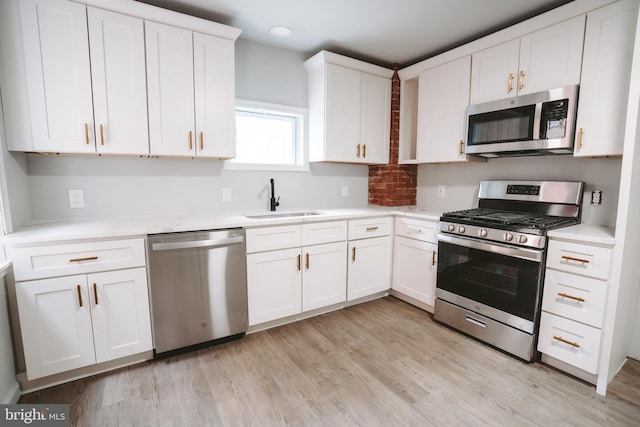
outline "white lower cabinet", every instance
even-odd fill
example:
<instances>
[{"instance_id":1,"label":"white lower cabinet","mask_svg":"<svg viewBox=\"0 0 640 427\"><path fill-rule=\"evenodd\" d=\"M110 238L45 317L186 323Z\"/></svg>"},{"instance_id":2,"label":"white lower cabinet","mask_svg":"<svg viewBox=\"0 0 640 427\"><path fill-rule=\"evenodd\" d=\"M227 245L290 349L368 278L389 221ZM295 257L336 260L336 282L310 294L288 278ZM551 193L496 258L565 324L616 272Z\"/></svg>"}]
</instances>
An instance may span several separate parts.
<instances>
[{"instance_id":1,"label":"white lower cabinet","mask_svg":"<svg viewBox=\"0 0 640 427\"><path fill-rule=\"evenodd\" d=\"M34 379L151 350L152 345L146 275L145 267L131 269L20 282L16 282L16 292L28 379Z\"/></svg>"},{"instance_id":2,"label":"white lower cabinet","mask_svg":"<svg viewBox=\"0 0 640 427\"><path fill-rule=\"evenodd\" d=\"M390 289L391 285L392 234L393 222L392 217L382 217L349 221L349 256L347 282L347 300L350 301Z\"/></svg>"},{"instance_id":3,"label":"white lower cabinet","mask_svg":"<svg viewBox=\"0 0 640 427\"><path fill-rule=\"evenodd\" d=\"M393 294L401 298L405 295L418 302L426 305L425 309L432 313L435 301L435 291L437 271L437 238L436 238L438 222L434 221L409 218L396 218L394 244L392 289L402 295Z\"/></svg>"},{"instance_id":4,"label":"white lower cabinet","mask_svg":"<svg viewBox=\"0 0 640 427\"><path fill-rule=\"evenodd\" d=\"M347 225L346 221L331 222L252 229L247 230L247 274L249 325L253 326L346 301L346 287Z\"/></svg>"},{"instance_id":5,"label":"white lower cabinet","mask_svg":"<svg viewBox=\"0 0 640 427\"><path fill-rule=\"evenodd\" d=\"M548 250L540 327L537 349L543 354L542 360L548 363L593 383L597 374L603 322L611 265L612 247L575 240L570 241L550 238Z\"/></svg>"}]
</instances>

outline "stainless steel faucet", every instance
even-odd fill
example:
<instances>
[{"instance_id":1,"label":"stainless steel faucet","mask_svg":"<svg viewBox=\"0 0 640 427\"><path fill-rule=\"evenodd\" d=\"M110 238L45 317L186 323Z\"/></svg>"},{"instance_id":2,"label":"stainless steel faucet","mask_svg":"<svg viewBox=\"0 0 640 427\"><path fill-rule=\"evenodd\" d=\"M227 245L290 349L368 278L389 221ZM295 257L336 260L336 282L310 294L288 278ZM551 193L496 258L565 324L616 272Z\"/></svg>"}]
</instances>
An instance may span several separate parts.
<instances>
[{"instance_id":1,"label":"stainless steel faucet","mask_svg":"<svg viewBox=\"0 0 640 427\"><path fill-rule=\"evenodd\" d=\"M274 184L274 180L272 177L270 180L271 195L270 200L270 211L276 211L276 209L279 205L279 201L280 197L275 198Z\"/></svg>"}]
</instances>

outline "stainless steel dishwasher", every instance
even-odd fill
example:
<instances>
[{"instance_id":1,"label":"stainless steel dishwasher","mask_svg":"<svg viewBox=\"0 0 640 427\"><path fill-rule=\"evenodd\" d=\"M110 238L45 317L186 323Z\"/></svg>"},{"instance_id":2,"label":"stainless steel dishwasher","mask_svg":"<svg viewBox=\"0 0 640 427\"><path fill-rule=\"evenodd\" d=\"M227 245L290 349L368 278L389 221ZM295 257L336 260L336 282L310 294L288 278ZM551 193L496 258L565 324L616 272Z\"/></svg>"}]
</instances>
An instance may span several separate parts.
<instances>
[{"instance_id":1,"label":"stainless steel dishwasher","mask_svg":"<svg viewBox=\"0 0 640 427\"><path fill-rule=\"evenodd\" d=\"M246 332L248 324L245 241L245 232L241 229L222 230L147 235L147 249L155 356L164 357L240 337Z\"/></svg>"}]
</instances>

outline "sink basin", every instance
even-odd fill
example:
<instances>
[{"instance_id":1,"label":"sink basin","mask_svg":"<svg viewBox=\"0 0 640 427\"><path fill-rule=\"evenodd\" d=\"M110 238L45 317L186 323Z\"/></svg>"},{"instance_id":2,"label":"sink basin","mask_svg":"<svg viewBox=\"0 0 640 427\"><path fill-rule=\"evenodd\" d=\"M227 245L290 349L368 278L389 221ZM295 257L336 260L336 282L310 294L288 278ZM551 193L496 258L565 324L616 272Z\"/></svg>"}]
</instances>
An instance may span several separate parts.
<instances>
[{"instance_id":1,"label":"sink basin","mask_svg":"<svg viewBox=\"0 0 640 427\"><path fill-rule=\"evenodd\" d=\"M243 215L247 218L252 219L288 218L305 217L318 215L322 214L320 212L310 211L296 211L294 212L272 212L256 214L247 214Z\"/></svg>"}]
</instances>

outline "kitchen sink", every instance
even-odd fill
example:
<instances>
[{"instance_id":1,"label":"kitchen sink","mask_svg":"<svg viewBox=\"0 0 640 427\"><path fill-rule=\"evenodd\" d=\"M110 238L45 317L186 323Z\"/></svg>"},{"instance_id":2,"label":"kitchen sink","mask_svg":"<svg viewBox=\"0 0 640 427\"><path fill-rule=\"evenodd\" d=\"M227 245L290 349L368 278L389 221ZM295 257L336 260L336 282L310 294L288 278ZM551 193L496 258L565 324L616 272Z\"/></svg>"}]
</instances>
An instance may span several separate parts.
<instances>
[{"instance_id":1,"label":"kitchen sink","mask_svg":"<svg viewBox=\"0 0 640 427\"><path fill-rule=\"evenodd\" d=\"M272 212L253 214L248 214L242 215L247 218L252 219L288 218L303 217L313 216L317 215L321 215L322 213L314 211L295 211L291 212Z\"/></svg>"}]
</instances>

